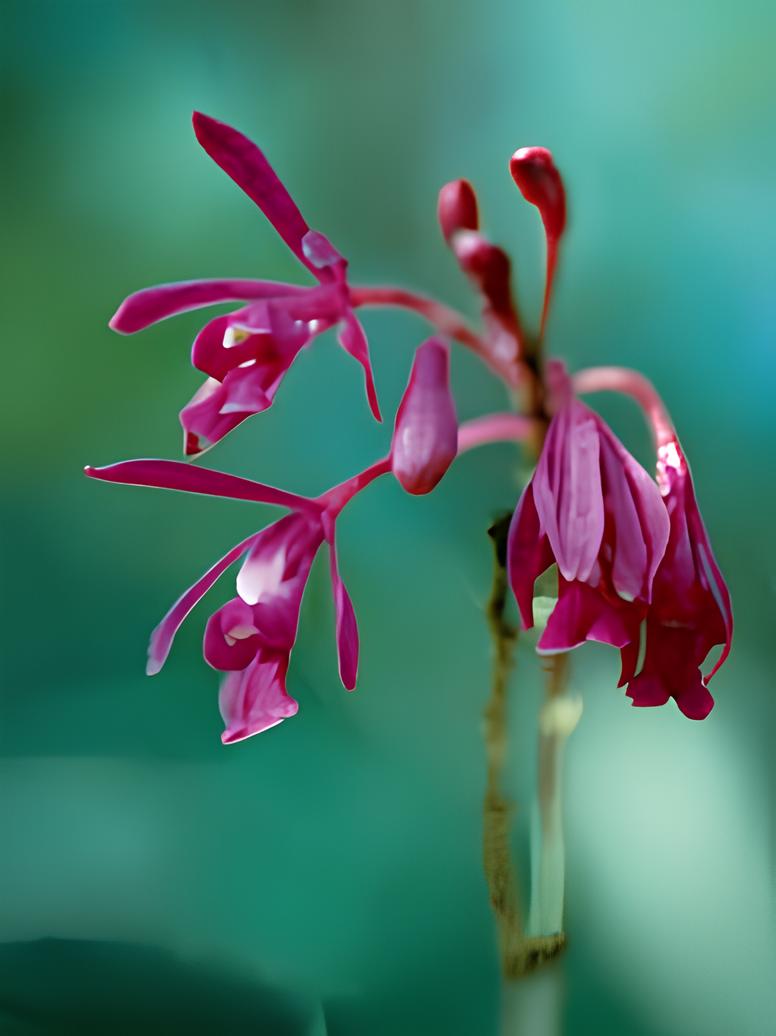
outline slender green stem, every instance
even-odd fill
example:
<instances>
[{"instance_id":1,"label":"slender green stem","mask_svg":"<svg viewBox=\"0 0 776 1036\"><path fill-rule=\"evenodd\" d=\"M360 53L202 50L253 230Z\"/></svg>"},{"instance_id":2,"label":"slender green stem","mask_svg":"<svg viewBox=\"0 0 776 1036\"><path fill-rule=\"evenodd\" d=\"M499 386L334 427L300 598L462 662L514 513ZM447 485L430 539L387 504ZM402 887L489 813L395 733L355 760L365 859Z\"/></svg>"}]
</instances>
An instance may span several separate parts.
<instances>
[{"instance_id":1,"label":"slender green stem","mask_svg":"<svg viewBox=\"0 0 776 1036\"><path fill-rule=\"evenodd\" d=\"M520 978L558 955L566 942L562 932L525 932L519 878L510 845L510 833L513 805L503 790L503 773L508 744L507 723L507 693L514 660L517 631L505 616L508 585L506 562L506 543L511 514L506 514L492 525L489 531L494 547L494 570L492 587L487 607L487 615L493 648L493 662L491 694L485 710L485 742L487 765L487 776L483 810L483 863L492 906L497 922L502 971L506 979Z\"/></svg>"}]
</instances>

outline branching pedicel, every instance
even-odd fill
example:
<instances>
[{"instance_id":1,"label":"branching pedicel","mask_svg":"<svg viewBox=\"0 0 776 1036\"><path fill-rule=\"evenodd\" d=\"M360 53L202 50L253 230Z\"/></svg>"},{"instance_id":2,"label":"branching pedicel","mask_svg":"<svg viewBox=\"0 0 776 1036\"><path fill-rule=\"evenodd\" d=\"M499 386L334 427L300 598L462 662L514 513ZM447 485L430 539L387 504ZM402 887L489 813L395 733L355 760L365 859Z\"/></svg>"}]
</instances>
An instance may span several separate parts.
<instances>
[{"instance_id":1,"label":"branching pedicel","mask_svg":"<svg viewBox=\"0 0 776 1036\"><path fill-rule=\"evenodd\" d=\"M134 460L85 471L96 479L276 504L291 513L235 546L180 597L150 637L148 673L160 671L184 617L227 569L242 557L235 596L212 615L205 629L204 656L222 674L220 706L226 727L222 740L228 744L268 729L296 713L298 704L286 691L287 669L296 637L301 600L314 556L325 542L329 551L340 677L347 690L356 687L358 635L354 609L338 569L335 535L337 518L349 501L378 477L392 472L407 492L421 494L433 490L459 452L500 440L522 441L538 463L511 519L505 562L523 628L533 626L534 581L553 564L557 565L558 599L538 642L538 652L563 660L555 666L554 698L567 653L589 639L611 645L622 654L621 685L636 706L660 706L673 697L685 716L702 720L714 705L706 684L729 652L732 633L731 603L697 506L688 466L665 408L651 384L639 373L616 367L590 368L570 377L558 360L546 360L542 344L566 213L564 187L549 150L524 147L513 155L509 168L521 193L541 214L547 241L546 287L539 335L526 333L512 294L509 256L481 234L475 190L463 179L446 185L440 191L438 217L445 240L481 300L482 328L475 331L454 309L402 289L352 286L346 260L321 233L311 230L261 151L238 131L196 112L193 125L200 144L262 211L316 282L309 287L240 278L168 284L139 291L124 301L110 323L114 331L132 333L181 312L224 302L241 302L237 310L208 321L193 341L192 362L208 379L180 415L186 455L194 456L217 443L248 416L267 410L296 356L324 331L337 326L340 344L363 368L369 407L380 418L366 335L355 311L375 305L412 309L429 321L435 335L419 347L397 416L389 456L316 498L303 497L235 476L174 460ZM474 351L520 400L522 413L494 413L459 426L449 383L449 339ZM657 458L655 479L642 468L603 421L577 397L596 390L630 394L642 408L654 435ZM719 660L705 679L699 668L714 645L724 645ZM500 758L504 709L495 709L502 729L492 731L491 759Z\"/></svg>"}]
</instances>

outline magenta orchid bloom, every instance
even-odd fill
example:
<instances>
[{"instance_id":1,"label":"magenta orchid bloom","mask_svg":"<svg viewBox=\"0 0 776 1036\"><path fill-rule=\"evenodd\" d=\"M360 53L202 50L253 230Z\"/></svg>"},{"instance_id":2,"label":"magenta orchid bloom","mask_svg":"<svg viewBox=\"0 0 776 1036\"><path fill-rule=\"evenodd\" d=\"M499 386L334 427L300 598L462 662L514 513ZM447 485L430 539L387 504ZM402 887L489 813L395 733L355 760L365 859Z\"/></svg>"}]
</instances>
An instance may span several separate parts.
<instances>
[{"instance_id":1,"label":"magenta orchid bloom","mask_svg":"<svg viewBox=\"0 0 776 1036\"><path fill-rule=\"evenodd\" d=\"M324 541L329 544L340 677L349 691L356 686L358 659L358 632L352 603L338 571L334 539L336 518L345 503L362 487L361 483L347 483L314 500L220 472L173 461L136 460L85 470L88 476L106 481L157 487L292 507L292 512L270 526L242 541L224 555L177 600L151 635L147 671L151 676L161 671L178 629L190 611L232 564L244 557L236 582L237 594L209 618L204 636L204 656L209 665L225 674L221 683L220 708L227 728L222 738L225 744L243 739L275 725L297 712L298 704L286 691L286 674L296 638L301 601L314 557ZM366 472L363 484L388 468L384 463L378 472Z\"/></svg>"},{"instance_id":2,"label":"magenta orchid bloom","mask_svg":"<svg viewBox=\"0 0 776 1036\"><path fill-rule=\"evenodd\" d=\"M128 335L181 312L225 302L244 302L239 310L210 320L195 338L191 363L209 377L181 413L185 453L194 456L215 443L248 417L269 408L281 383L300 351L323 331L340 324L340 345L363 366L370 409L381 420L365 332L352 308L347 280L347 262L322 234L309 228L293 200L258 147L233 128L197 112L192 118L197 139L207 153L260 208L293 253L315 278L319 285L308 287L264 281L232 279L194 281L162 285L137 292L123 302L109 324L115 330Z\"/></svg>"},{"instance_id":3,"label":"magenta orchid bloom","mask_svg":"<svg viewBox=\"0 0 776 1036\"><path fill-rule=\"evenodd\" d=\"M525 628L533 626L533 589L536 579L555 562L558 567L558 601L537 644L538 651L548 653L568 651L591 639L622 649L638 636L638 630L652 598L653 581L669 537L669 520L657 485L615 437L603 420L582 403L569 395L551 421L535 473L523 493L513 517L508 544L508 570Z\"/></svg>"},{"instance_id":4,"label":"magenta orchid bloom","mask_svg":"<svg viewBox=\"0 0 776 1036\"><path fill-rule=\"evenodd\" d=\"M665 554L655 576L652 606L647 615L645 656L641 672L633 678L637 651L624 655L629 683L627 693L637 706L663 705L673 696L684 715L694 719L704 719L714 704L706 685L725 660L730 650L733 620L729 593L713 554L697 504L689 468L677 440L673 437L658 447L657 478L670 521L670 534ZM719 659L705 678L701 676L700 667L712 648L717 645L724 646Z\"/></svg>"},{"instance_id":5,"label":"magenta orchid bloom","mask_svg":"<svg viewBox=\"0 0 776 1036\"><path fill-rule=\"evenodd\" d=\"M276 725L298 710L285 685L298 628L301 603L313 560L324 543L328 544L340 677L347 690L355 687L358 668L358 629L353 605L339 573L335 537L337 517L350 500L377 478L391 472L407 493L426 494L436 487L459 453L496 440L527 441L539 459L512 517L507 544L507 570L524 628L532 627L535 583L553 565L557 566L557 601L538 640L539 653L567 653L589 640L610 645L621 652L621 683L636 706L664 705L672 696L687 717L703 719L714 705L706 684L729 654L732 634L731 602L699 512L689 470L662 402L644 376L617 368L589 368L569 378L561 362L544 358L544 337L567 214L565 190L551 153L542 147L521 148L511 157L510 172L523 197L538 210L546 236L546 274L538 333L527 332L513 294L510 256L481 232L477 196L468 180L453 180L440 190L437 214L444 240L479 298L482 330L474 330L456 311L435 300L395 287L355 287L348 282L346 261L322 234L312 231L259 148L231 127L195 112L193 128L202 147L259 207L316 283L309 287L256 280L227 279L163 285L130 295L110 322L115 330L129 334L178 313L224 302L240 302L239 310L210 319L194 340L192 362L208 379L181 413L188 455L217 443L248 416L267 410L296 357L320 332L338 325L340 345L363 366L371 412L380 417L366 336L354 310L366 306L398 306L425 317L435 331L416 351L408 383L397 410L390 452L386 457L314 499L227 474L174 461L138 460L86 471L92 478L268 503L289 509L287 515L233 547L178 599L150 637L148 673L158 673L187 614L227 569L242 558L234 594L206 623L203 651L207 664L222 673L220 707L226 726L223 741L230 744ZM525 413L489 414L459 427L450 382L450 339L472 350L523 404ZM579 399L584 393L614 390L634 396L652 426L657 450L657 479L647 473L599 416ZM711 648L722 644L721 657L705 679L699 670Z\"/></svg>"}]
</instances>

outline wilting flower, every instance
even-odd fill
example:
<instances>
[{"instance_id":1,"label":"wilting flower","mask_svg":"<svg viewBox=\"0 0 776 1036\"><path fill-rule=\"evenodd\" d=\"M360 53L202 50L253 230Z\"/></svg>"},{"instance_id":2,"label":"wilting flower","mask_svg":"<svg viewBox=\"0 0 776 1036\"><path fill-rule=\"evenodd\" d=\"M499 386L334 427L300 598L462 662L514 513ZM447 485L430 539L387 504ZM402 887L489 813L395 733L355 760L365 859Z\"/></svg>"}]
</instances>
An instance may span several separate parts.
<instances>
[{"instance_id":1,"label":"wilting flower","mask_svg":"<svg viewBox=\"0 0 776 1036\"><path fill-rule=\"evenodd\" d=\"M175 314L217 303L240 301L248 304L233 312L210 320L195 338L191 362L209 378L181 412L186 454L194 455L218 441L245 418L270 407L279 386L299 352L318 334L340 323L340 345L364 367L367 395L374 417L380 418L366 335L351 306L347 277L347 262L323 235L309 228L299 210L258 147L233 128L197 112L193 118L195 132L202 147L260 208L289 248L319 282L311 287L256 280L228 279L193 281L162 285L137 292L123 302L109 325L121 333L133 333Z\"/></svg>"},{"instance_id":2,"label":"wilting flower","mask_svg":"<svg viewBox=\"0 0 776 1036\"><path fill-rule=\"evenodd\" d=\"M554 562L558 565L558 601L539 640L537 650L552 653L570 650L589 639L622 649L635 640L653 593L653 582L669 536L669 518L656 483L632 457L601 418L574 397L568 398L552 418L538 465L519 502L510 529L508 549L509 575L525 628L533 626L533 590L536 579Z\"/></svg>"},{"instance_id":3,"label":"wilting flower","mask_svg":"<svg viewBox=\"0 0 776 1036\"><path fill-rule=\"evenodd\" d=\"M673 696L680 710L691 719L704 719L714 705L706 684L725 660L730 650L733 622L729 593L713 554L697 504L689 468L677 440L670 438L658 446L657 478L670 522L670 533L665 554L654 579L653 596L646 620L646 649L641 673L634 677L639 647L638 640L623 653L623 683L630 681L627 692L636 706L663 705ZM701 677L700 666L715 645L723 645L722 653L707 677Z\"/></svg>"},{"instance_id":4,"label":"wilting flower","mask_svg":"<svg viewBox=\"0 0 776 1036\"><path fill-rule=\"evenodd\" d=\"M413 494L424 494L434 489L455 458L458 446L458 427L454 402L449 385L449 347L438 339L431 338L417 349L408 384L397 412L391 454L393 473L406 491Z\"/></svg>"},{"instance_id":5,"label":"wilting flower","mask_svg":"<svg viewBox=\"0 0 776 1036\"><path fill-rule=\"evenodd\" d=\"M225 743L241 740L275 725L297 712L298 704L286 691L286 674L296 638L301 601L314 557L324 541L328 542L336 617L336 632L340 677L347 690L355 687L358 662L358 632L352 603L338 571L335 544L336 516L355 490L349 487L313 500L228 474L173 461L135 460L100 468L86 468L86 474L105 481L159 487L292 507L292 513L236 545L181 595L156 628L149 643L148 675L161 671L176 633L189 612L230 566L244 556L236 581L237 595L216 611L207 622L204 640L204 659L223 674L219 703L226 726L222 739Z\"/></svg>"}]
</instances>

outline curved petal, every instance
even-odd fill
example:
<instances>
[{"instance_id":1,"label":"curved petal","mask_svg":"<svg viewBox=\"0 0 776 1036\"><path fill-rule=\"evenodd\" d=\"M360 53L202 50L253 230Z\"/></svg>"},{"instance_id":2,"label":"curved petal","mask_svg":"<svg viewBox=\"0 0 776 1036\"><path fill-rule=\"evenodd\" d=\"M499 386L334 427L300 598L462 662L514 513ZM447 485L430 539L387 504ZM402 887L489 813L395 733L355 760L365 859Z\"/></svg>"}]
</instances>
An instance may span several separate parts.
<instances>
[{"instance_id":1,"label":"curved petal","mask_svg":"<svg viewBox=\"0 0 776 1036\"><path fill-rule=\"evenodd\" d=\"M670 521L657 484L620 442L607 426L600 423L600 451L605 507L610 518L613 537L612 547L612 580L615 590L625 601L640 598L648 602L651 598L653 579L665 552L670 532Z\"/></svg>"},{"instance_id":2,"label":"curved petal","mask_svg":"<svg viewBox=\"0 0 776 1036\"><path fill-rule=\"evenodd\" d=\"M711 548L710 541L696 502L691 479L688 471L689 489L689 504L687 512L688 527L693 540L694 550L699 562L699 567L708 585L710 592L719 611L724 627L724 643L722 653L710 672L704 678L706 682L710 680L726 660L730 652L733 632L733 618L731 598L727 587Z\"/></svg>"},{"instance_id":3,"label":"curved petal","mask_svg":"<svg viewBox=\"0 0 776 1036\"><path fill-rule=\"evenodd\" d=\"M234 743L275 726L298 711L298 704L287 692L285 686L288 659L285 654L274 652L259 652L253 662L243 671L229 673L222 679L219 696L219 709L226 725L222 738L224 744Z\"/></svg>"},{"instance_id":4,"label":"curved petal","mask_svg":"<svg viewBox=\"0 0 776 1036\"><path fill-rule=\"evenodd\" d=\"M320 513L320 505L313 500L244 478L178 461L151 459L138 459L117 463L99 468L88 466L84 469L86 476L105 481L130 485L138 485L264 503Z\"/></svg>"},{"instance_id":5,"label":"curved petal","mask_svg":"<svg viewBox=\"0 0 776 1036\"><path fill-rule=\"evenodd\" d=\"M243 411L224 412L228 397L228 390L226 385L212 378L208 378L195 394L190 401L179 413L179 419L184 432L184 452L186 456L195 457L206 451L223 438L251 414Z\"/></svg>"},{"instance_id":6,"label":"curved petal","mask_svg":"<svg viewBox=\"0 0 776 1036\"><path fill-rule=\"evenodd\" d=\"M333 526L327 536L330 553L330 569L336 617L336 635L339 675L344 687L349 691L355 688L357 680L359 648L359 637L356 616L350 596L339 574L337 561L334 530Z\"/></svg>"},{"instance_id":7,"label":"curved petal","mask_svg":"<svg viewBox=\"0 0 776 1036\"><path fill-rule=\"evenodd\" d=\"M320 268L306 256L301 243L310 229L297 206L260 149L243 134L226 124L195 111L192 122L197 139L206 152L248 196L261 210L280 236L295 255L317 278L320 274Z\"/></svg>"},{"instance_id":8,"label":"curved petal","mask_svg":"<svg viewBox=\"0 0 776 1036\"><path fill-rule=\"evenodd\" d=\"M236 671L245 669L255 657L260 646L258 631L253 624L253 616L251 608L238 598L234 598L217 610L209 619L206 625L203 641L203 652L205 660L212 668L222 671Z\"/></svg>"},{"instance_id":9,"label":"curved petal","mask_svg":"<svg viewBox=\"0 0 776 1036\"><path fill-rule=\"evenodd\" d=\"M198 580L182 594L151 634L148 652L147 675L154 675L160 671L169 653L175 634L191 610L224 572L232 564L249 549L258 534L254 534L231 549Z\"/></svg>"},{"instance_id":10,"label":"curved petal","mask_svg":"<svg viewBox=\"0 0 776 1036\"><path fill-rule=\"evenodd\" d=\"M599 418L578 401L572 400L552 418L533 480L534 501L542 528L548 536L553 553L563 577L569 581L577 579L583 581L589 577L596 562L604 530L604 505L600 469Z\"/></svg>"},{"instance_id":11,"label":"curved petal","mask_svg":"<svg viewBox=\"0 0 776 1036\"><path fill-rule=\"evenodd\" d=\"M346 314L338 337L341 345L363 368L364 372L366 392L369 405L373 415L377 421L382 421L373 374L366 335L363 327L353 312L349 310Z\"/></svg>"},{"instance_id":12,"label":"curved petal","mask_svg":"<svg viewBox=\"0 0 776 1036\"><path fill-rule=\"evenodd\" d=\"M237 301L248 301L305 291L303 287L262 280L232 278L196 280L163 284L139 290L126 298L121 304L108 324L113 330L125 334L135 333L155 323L182 312L221 303Z\"/></svg>"},{"instance_id":13,"label":"curved petal","mask_svg":"<svg viewBox=\"0 0 776 1036\"><path fill-rule=\"evenodd\" d=\"M532 483L529 482L520 498L510 525L507 548L507 564L509 580L518 605L523 629L530 629L533 625L533 592L536 578L552 564L553 560L546 535L542 533L534 500Z\"/></svg>"},{"instance_id":14,"label":"curved petal","mask_svg":"<svg viewBox=\"0 0 776 1036\"><path fill-rule=\"evenodd\" d=\"M255 312L256 307L247 307L240 310L213 318L204 325L195 337L191 352L191 362L194 367L213 378L222 381L228 372L256 355L256 338L261 334L267 334L269 329L252 334L235 334L234 327L240 323L240 318L246 314L249 308Z\"/></svg>"},{"instance_id":15,"label":"curved petal","mask_svg":"<svg viewBox=\"0 0 776 1036\"><path fill-rule=\"evenodd\" d=\"M299 514L290 514L263 530L257 537L238 574L237 591L242 600L252 606L253 622L265 644L279 650L290 651L296 639L301 605L312 563L323 538L320 522L314 522Z\"/></svg>"},{"instance_id":16,"label":"curved petal","mask_svg":"<svg viewBox=\"0 0 776 1036\"><path fill-rule=\"evenodd\" d=\"M633 632L624 607L616 607L593 588L582 582L568 582L560 579L559 597L537 646L537 652L549 654L571 650L588 640L606 644L622 649L633 640Z\"/></svg>"}]
</instances>

